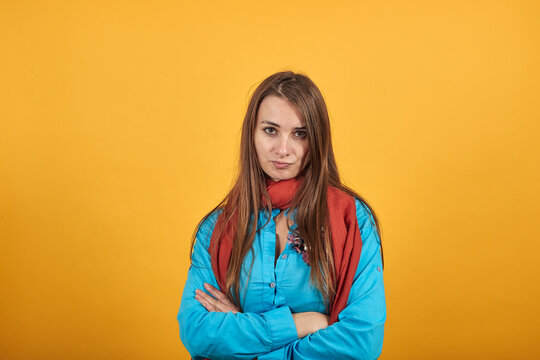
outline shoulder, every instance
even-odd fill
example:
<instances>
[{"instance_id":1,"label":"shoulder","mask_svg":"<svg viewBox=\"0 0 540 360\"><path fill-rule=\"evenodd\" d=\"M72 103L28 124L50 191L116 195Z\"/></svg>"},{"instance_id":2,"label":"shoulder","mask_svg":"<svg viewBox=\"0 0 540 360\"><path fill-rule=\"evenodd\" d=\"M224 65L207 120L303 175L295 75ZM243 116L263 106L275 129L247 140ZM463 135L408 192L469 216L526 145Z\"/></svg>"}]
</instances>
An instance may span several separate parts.
<instances>
[{"instance_id":1,"label":"shoulder","mask_svg":"<svg viewBox=\"0 0 540 360\"><path fill-rule=\"evenodd\" d=\"M356 197L354 197L355 204L357 217L359 226L361 229L369 226L374 228L376 228L375 221L373 214L368 205L362 200Z\"/></svg>"},{"instance_id":2,"label":"shoulder","mask_svg":"<svg viewBox=\"0 0 540 360\"><path fill-rule=\"evenodd\" d=\"M372 212L369 207L365 202L355 196L354 198L356 210L356 215L358 223L359 228L361 233L361 237L363 242L375 240L376 244L380 244L380 239L378 234L376 222Z\"/></svg>"},{"instance_id":3,"label":"shoulder","mask_svg":"<svg viewBox=\"0 0 540 360\"><path fill-rule=\"evenodd\" d=\"M356 197L353 197L354 199L357 216L358 217L364 219L369 219L374 220L373 214L366 202Z\"/></svg>"},{"instance_id":4,"label":"shoulder","mask_svg":"<svg viewBox=\"0 0 540 360\"><path fill-rule=\"evenodd\" d=\"M214 210L201 219L198 224L197 227L196 237L198 241L204 242L207 247L216 224L219 216L223 209L219 208Z\"/></svg>"}]
</instances>

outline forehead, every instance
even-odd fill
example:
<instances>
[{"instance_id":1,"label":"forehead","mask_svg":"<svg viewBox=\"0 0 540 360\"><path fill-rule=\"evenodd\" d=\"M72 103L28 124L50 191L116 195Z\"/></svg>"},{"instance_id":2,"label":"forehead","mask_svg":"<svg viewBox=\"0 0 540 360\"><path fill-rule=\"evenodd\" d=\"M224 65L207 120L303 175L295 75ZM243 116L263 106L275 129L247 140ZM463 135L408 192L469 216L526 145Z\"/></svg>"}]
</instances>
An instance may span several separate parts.
<instances>
[{"instance_id":1,"label":"forehead","mask_svg":"<svg viewBox=\"0 0 540 360\"><path fill-rule=\"evenodd\" d=\"M260 124L264 121L272 122L284 127L298 127L305 126L300 112L297 107L286 99L271 95L264 98L260 104L257 119L257 124Z\"/></svg>"}]
</instances>

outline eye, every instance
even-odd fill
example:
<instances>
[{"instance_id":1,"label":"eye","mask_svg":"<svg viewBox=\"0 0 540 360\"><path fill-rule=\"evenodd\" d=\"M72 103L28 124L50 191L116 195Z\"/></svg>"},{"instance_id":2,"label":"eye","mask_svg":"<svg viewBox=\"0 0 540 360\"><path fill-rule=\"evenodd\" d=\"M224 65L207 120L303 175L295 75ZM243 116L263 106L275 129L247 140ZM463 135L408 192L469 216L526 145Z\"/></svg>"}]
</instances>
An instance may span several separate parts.
<instances>
[{"instance_id":1,"label":"eye","mask_svg":"<svg viewBox=\"0 0 540 360\"><path fill-rule=\"evenodd\" d=\"M297 134L296 136L301 138L305 138L307 135L305 131L296 131L295 134Z\"/></svg>"},{"instance_id":2,"label":"eye","mask_svg":"<svg viewBox=\"0 0 540 360\"><path fill-rule=\"evenodd\" d=\"M275 128L271 127L267 127L263 129L263 131L270 135L273 135L275 132Z\"/></svg>"}]
</instances>

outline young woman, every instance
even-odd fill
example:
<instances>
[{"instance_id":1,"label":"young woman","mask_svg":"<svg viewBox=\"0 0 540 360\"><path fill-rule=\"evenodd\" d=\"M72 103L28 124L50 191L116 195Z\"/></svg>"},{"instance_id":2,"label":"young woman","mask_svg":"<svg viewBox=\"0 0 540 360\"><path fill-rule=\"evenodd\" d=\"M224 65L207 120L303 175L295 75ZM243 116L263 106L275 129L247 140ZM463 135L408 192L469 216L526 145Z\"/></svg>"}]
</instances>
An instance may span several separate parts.
<instances>
[{"instance_id":1,"label":"young woman","mask_svg":"<svg viewBox=\"0 0 540 360\"><path fill-rule=\"evenodd\" d=\"M315 84L305 75L286 71L271 75L260 84L251 97L242 127L239 172L235 185L223 201L204 217L195 231L192 241L191 261L178 315L181 340L194 360L207 359L375 359L381 354L386 313L382 268L383 264L379 224L374 212L362 197L341 183L332 148L329 119L324 99Z\"/></svg>"}]
</instances>

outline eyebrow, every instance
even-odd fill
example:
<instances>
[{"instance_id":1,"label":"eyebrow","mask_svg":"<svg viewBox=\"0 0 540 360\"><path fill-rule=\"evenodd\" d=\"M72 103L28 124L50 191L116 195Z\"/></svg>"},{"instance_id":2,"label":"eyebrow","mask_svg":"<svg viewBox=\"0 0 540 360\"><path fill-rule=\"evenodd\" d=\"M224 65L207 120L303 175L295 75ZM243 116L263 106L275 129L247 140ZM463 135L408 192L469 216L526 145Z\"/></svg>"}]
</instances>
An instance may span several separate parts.
<instances>
[{"instance_id":1,"label":"eyebrow","mask_svg":"<svg viewBox=\"0 0 540 360\"><path fill-rule=\"evenodd\" d=\"M267 120L263 120L262 122L261 120L261 124L265 123L275 126L279 128L281 126L273 122ZM296 127L293 129L298 130L304 130L307 128L304 126L302 127Z\"/></svg>"}]
</instances>

